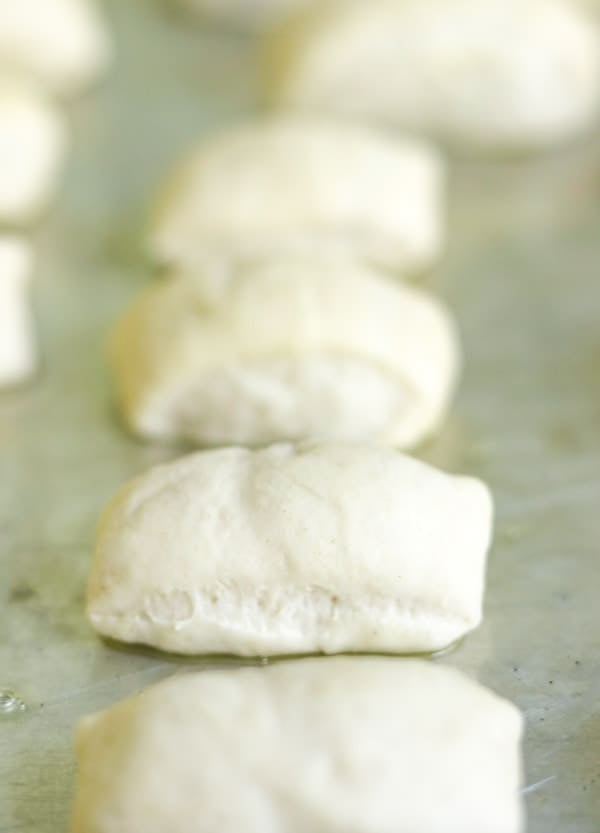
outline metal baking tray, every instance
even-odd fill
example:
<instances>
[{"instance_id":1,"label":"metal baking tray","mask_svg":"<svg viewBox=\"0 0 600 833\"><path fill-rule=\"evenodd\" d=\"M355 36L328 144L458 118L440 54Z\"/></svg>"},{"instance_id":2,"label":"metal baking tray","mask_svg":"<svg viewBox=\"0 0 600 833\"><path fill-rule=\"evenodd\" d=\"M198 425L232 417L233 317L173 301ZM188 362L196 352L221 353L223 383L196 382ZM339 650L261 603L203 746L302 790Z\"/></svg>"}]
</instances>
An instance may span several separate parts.
<instances>
[{"instance_id":1,"label":"metal baking tray","mask_svg":"<svg viewBox=\"0 0 600 833\"><path fill-rule=\"evenodd\" d=\"M181 661L139 650L119 650L98 640L83 617L83 594L97 516L105 501L125 479L176 454L175 449L139 444L123 431L115 414L104 354L105 335L117 313L151 277L139 243L145 207L166 166L203 133L255 112L257 93L252 44L239 35L194 28L166 11L167 3L113 0L108 5L117 43L117 64L106 84L72 110L73 152L60 203L37 232L38 264L35 291L42 369L32 384L0 394L0 690L13 689L25 707L18 710L0 696L0 833L55 833L66 829L74 771L71 734L78 719L176 671ZM600 141L600 132L576 146L533 161L454 163L451 178L450 242L446 258L429 282L457 312L468 361L450 425L422 456L447 469L480 475L492 486L497 502L497 522L483 626L441 661L457 666L517 703L526 712L527 803L530 833L597 833L600 829Z\"/></svg>"}]
</instances>

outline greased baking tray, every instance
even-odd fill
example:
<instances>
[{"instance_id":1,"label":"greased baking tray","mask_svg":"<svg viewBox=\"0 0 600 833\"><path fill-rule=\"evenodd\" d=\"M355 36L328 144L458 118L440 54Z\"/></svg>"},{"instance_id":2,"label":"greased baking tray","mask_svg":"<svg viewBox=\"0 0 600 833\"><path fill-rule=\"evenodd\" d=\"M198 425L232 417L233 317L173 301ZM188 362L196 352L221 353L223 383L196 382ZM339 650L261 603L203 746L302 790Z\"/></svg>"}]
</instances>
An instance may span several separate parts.
<instances>
[{"instance_id":1,"label":"greased baking tray","mask_svg":"<svg viewBox=\"0 0 600 833\"><path fill-rule=\"evenodd\" d=\"M202 132L237 120L255 110L256 86L251 43L231 34L196 30L166 13L159 0L109 3L118 49L118 62L108 83L72 112L74 149L61 201L38 234L39 265L35 293L43 369L33 384L0 395L0 689L12 689L21 697L26 709L0 714L0 833L56 833L66 829L73 779L72 733L79 716L105 706L178 670L179 661L140 650L120 651L97 640L83 617L83 593L97 514L122 481L177 452L138 443L124 433L115 415L103 350L108 327L124 305L150 279L139 244L144 208L164 168ZM461 325L467 363L453 417L441 437L421 454L447 469L478 474L491 484L497 501L497 529L490 565L485 624L442 661L457 666L516 702L526 713L527 802L530 833L599 833L600 817L600 133L577 147L528 163L455 163L451 178L450 242L447 257L430 282L454 309Z\"/></svg>"}]
</instances>

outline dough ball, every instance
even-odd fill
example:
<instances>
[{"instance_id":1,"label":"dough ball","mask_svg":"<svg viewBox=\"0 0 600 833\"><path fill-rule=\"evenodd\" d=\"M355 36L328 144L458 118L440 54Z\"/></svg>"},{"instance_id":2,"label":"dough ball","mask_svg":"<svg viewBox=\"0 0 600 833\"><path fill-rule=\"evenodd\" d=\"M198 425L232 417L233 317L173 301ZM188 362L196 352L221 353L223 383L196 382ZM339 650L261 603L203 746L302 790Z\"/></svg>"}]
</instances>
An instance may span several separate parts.
<instances>
[{"instance_id":1,"label":"dough ball","mask_svg":"<svg viewBox=\"0 0 600 833\"><path fill-rule=\"evenodd\" d=\"M151 251L160 262L204 270L224 280L235 262L253 262L276 257L299 257L340 260L359 259L400 274L413 273L429 268L441 253L445 212L442 161L429 146L414 140L388 138L367 127L293 119L274 119L232 130L207 142L182 162L168 178L159 198L149 242Z\"/></svg>"},{"instance_id":2,"label":"dough ball","mask_svg":"<svg viewBox=\"0 0 600 833\"><path fill-rule=\"evenodd\" d=\"M54 105L41 91L19 82L3 79L0 83L0 223L7 225L19 225L33 221L47 208L56 190L64 160L67 142L66 126L62 116Z\"/></svg>"},{"instance_id":3,"label":"dough ball","mask_svg":"<svg viewBox=\"0 0 600 833\"><path fill-rule=\"evenodd\" d=\"M358 441L375 440L405 448L416 445L441 425L452 395L457 374L459 350L453 325L447 312L433 297L353 266L285 262L241 270L217 304L206 301L203 283L198 287L190 277L178 277L155 284L135 302L116 327L112 340L112 358L121 406L130 429L143 437L166 440L185 440L199 445L258 444L312 437Z\"/></svg>"},{"instance_id":4,"label":"dough ball","mask_svg":"<svg viewBox=\"0 0 600 833\"><path fill-rule=\"evenodd\" d=\"M22 381L34 371L36 363L32 323L30 314L28 286L32 265L32 253L28 244L17 237L0 236L0 386L13 384Z\"/></svg>"},{"instance_id":5,"label":"dough ball","mask_svg":"<svg viewBox=\"0 0 600 833\"><path fill-rule=\"evenodd\" d=\"M93 0L0 0L0 67L32 77L45 86L52 92L61 95L71 95L79 92L105 70L111 55L110 43L104 23Z\"/></svg>"},{"instance_id":6,"label":"dough ball","mask_svg":"<svg viewBox=\"0 0 600 833\"><path fill-rule=\"evenodd\" d=\"M198 453L149 471L123 488L103 514L88 590L87 616L101 634L129 643L142 643L178 653L259 656L311 653L367 652L414 653L434 652L447 647L477 626L481 620L486 558L491 536L492 504L488 490L479 480L450 476L393 450L352 445L306 444L296 447L284 444L253 452L239 447Z\"/></svg>"},{"instance_id":7,"label":"dough ball","mask_svg":"<svg viewBox=\"0 0 600 833\"><path fill-rule=\"evenodd\" d=\"M433 135L457 147L485 150L518 150L547 146L568 138L589 126L597 114L600 102L600 43L598 27L570 0L368 0L332 0L326 3L315 3L276 30L266 44L266 55L271 99L279 106L303 111L384 122Z\"/></svg>"},{"instance_id":8,"label":"dough ball","mask_svg":"<svg viewBox=\"0 0 600 833\"><path fill-rule=\"evenodd\" d=\"M518 833L523 829L520 793L522 716L514 706L463 675L447 667L416 660L395 661L381 658L340 658L279 664L268 668L193 672L177 676L79 723L76 744L79 773L71 833L334 833Z\"/></svg>"}]
</instances>

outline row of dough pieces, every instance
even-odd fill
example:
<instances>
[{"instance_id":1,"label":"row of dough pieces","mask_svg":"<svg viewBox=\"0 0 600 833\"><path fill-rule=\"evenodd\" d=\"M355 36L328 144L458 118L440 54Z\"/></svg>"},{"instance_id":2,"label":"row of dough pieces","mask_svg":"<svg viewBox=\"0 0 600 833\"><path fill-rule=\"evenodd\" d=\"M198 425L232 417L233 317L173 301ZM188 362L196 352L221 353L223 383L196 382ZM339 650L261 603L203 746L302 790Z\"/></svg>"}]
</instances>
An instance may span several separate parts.
<instances>
[{"instance_id":1,"label":"row of dough pieces","mask_svg":"<svg viewBox=\"0 0 600 833\"><path fill-rule=\"evenodd\" d=\"M438 154L420 142L388 138L369 128L297 119L272 119L239 128L209 141L169 176L159 199L148 243L156 261L174 272L155 282L134 303L115 328L111 350L122 411L131 430L147 439L186 440L200 445L257 444L315 436L357 441L382 441L404 448L415 446L441 425L453 392L461 359L454 325L446 309L430 295L397 279L427 270L440 255L444 236L444 169Z\"/></svg>"},{"instance_id":2,"label":"row of dough pieces","mask_svg":"<svg viewBox=\"0 0 600 833\"><path fill-rule=\"evenodd\" d=\"M475 479L450 476L390 449L348 444L275 445L259 451L231 448L197 453L155 468L123 487L108 506L101 521L87 595L87 615L103 636L187 654L279 655L350 652L427 653L446 648L481 622L486 554L491 539L492 505L488 489ZM522 719L517 709L459 673L429 661L347 657L286 662L268 668L194 672L175 677L81 722L77 732L78 781L72 818L71 833L215 833L309 831L316 833L516 833L523 829L521 742Z\"/></svg>"},{"instance_id":3,"label":"row of dough pieces","mask_svg":"<svg viewBox=\"0 0 600 833\"><path fill-rule=\"evenodd\" d=\"M443 171L437 156L422 144L389 140L366 128L281 119L243 128L200 149L168 179L149 242L156 259L180 271L149 288L117 325L112 354L130 427L149 438L185 438L202 443L262 442L323 432L411 445L441 421L459 364L456 340L448 315L435 300L391 278L427 268L440 253ZM491 498L480 482L447 476L411 458L380 448L326 444L300 447L278 445L256 452L236 447L193 455L151 471L122 489L104 513L89 583L87 615L103 636L180 653L254 656L352 651L426 654L450 646L481 621L486 557L491 535ZM83 723L78 734L79 783L73 817L72 833L112 833L113 829L236 831L245 830L345 830L348 811L359 831L411 833L521 829L519 741L522 721L516 710L463 678L424 663L391 664L378 660L339 660L250 672L204 673L170 681ZM318 769L312 794L304 776L314 757L344 761L330 780ZM365 731L379 777L375 787L360 766ZM472 705L491 721L494 742L472 723ZM154 778L169 786L170 801L152 801ZM426 709L436 683L444 687L443 706ZM207 747L211 752L210 771L193 763ZM472 790L472 768L478 770L478 790ZM429 775L412 767L415 756Z\"/></svg>"},{"instance_id":4,"label":"row of dough pieces","mask_svg":"<svg viewBox=\"0 0 600 833\"><path fill-rule=\"evenodd\" d=\"M292 434L311 434L330 422L353 439L367 436L411 446L438 424L447 402L458 364L454 334L445 312L427 295L393 283L372 267L403 273L425 269L437 255L441 239L440 164L431 151L411 143L395 145L365 130L277 121L232 137L232 159L224 143L202 152L177 182L189 185L191 169L200 175L156 222L156 255L183 273L151 288L118 328L113 344L122 393L132 427L152 435L187 435L197 440L261 442L290 433L290 415L300 414ZM88 616L102 634L187 653L273 654L347 650L432 651L447 646L477 625L481 617L485 561L491 533L491 501L485 487L475 481L449 477L394 452L354 446L276 446L261 452L233 449L191 456L151 472L119 493L103 520L88 592ZM520 717L514 708L453 672L424 663L349 659L174 679L81 724L78 743L80 774L72 829L78 833L111 833L118 829L220 831L302 829L446 833L451 830L512 833L520 828ZM296 144L304 161L281 206L274 201ZM358 168L364 175L345 188L343 175ZM222 422L234 410L235 425ZM235 207L225 198L239 192ZM208 768L192 763L209 757Z\"/></svg>"},{"instance_id":5,"label":"row of dough pieces","mask_svg":"<svg viewBox=\"0 0 600 833\"><path fill-rule=\"evenodd\" d=\"M0 5L0 230L0 280L0 387L21 381L33 372L36 364L35 343L28 302L29 282L33 267L33 249L26 232L40 219L51 204L60 181L69 142L65 103L86 89L107 67L111 53L107 32L92 0L5 0Z\"/></svg>"},{"instance_id":6,"label":"row of dough pieces","mask_svg":"<svg viewBox=\"0 0 600 833\"><path fill-rule=\"evenodd\" d=\"M386 138L370 128L283 117L243 127L206 144L167 178L148 241L155 259L174 270L145 291L115 328L111 346L122 406L131 429L146 437L220 444L253 444L318 435L412 446L441 423L460 362L450 315L434 299L397 279L428 268L438 257L443 236L443 168L436 153L420 142ZM448 647L480 623L493 509L487 488L475 480L450 477L400 453L370 446L327 444L302 446L276 445L258 452L235 447L185 457L129 483L111 502L102 521L88 588L87 617L103 636L180 653L255 656L351 652L429 653ZM78 735L79 782L73 816L72 833L177 830L343 830L351 812L356 831L405 833L495 830L514 833L521 828L519 744L522 720L515 709L464 678L424 663L395 664L355 659L178 678L82 723ZM471 705L491 719L493 740L471 730ZM436 682L444 686L444 704L434 717L425 706ZM338 760L331 778L318 765L311 793L306 774L315 760ZM465 786L476 768L481 790ZM210 768L195 764L209 749ZM398 745L390 745L389 726L394 726ZM365 736L371 751L361 767ZM365 773L378 767L377 786ZM415 756L424 770L411 768Z\"/></svg>"},{"instance_id":7,"label":"row of dough pieces","mask_svg":"<svg viewBox=\"0 0 600 833\"><path fill-rule=\"evenodd\" d=\"M274 119L242 127L210 141L167 178L148 240L155 260L176 273L152 284L116 327L112 349L121 405L129 426L146 438L183 439L205 445L240 443L253 445L318 435L347 440L382 440L406 449L417 444L441 424L454 388L460 362L458 342L448 311L427 293L394 279L427 270L441 253L444 235L444 169L437 152L417 141L387 138L371 128L297 119ZM25 267L23 253L12 252L13 286L19 286ZM21 296L21 317L12 313L13 329L24 316Z\"/></svg>"}]
</instances>

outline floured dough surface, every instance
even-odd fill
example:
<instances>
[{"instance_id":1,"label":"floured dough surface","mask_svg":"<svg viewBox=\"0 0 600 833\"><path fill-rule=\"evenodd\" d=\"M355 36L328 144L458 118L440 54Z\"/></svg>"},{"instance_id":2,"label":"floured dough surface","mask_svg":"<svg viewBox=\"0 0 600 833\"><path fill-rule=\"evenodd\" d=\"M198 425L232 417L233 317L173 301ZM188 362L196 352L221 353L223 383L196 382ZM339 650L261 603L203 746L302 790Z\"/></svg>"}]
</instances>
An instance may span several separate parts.
<instances>
[{"instance_id":1,"label":"floured dough surface","mask_svg":"<svg viewBox=\"0 0 600 833\"><path fill-rule=\"evenodd\" d=\"M70 833L266 833L518 833L522 830L521 785L521 715L514 706L453 669L423 661L364 658L336 658L285 663L266 668L195 672L177 676L80 722L76 742L79 775Z\"/></svg>"},{"instance_id":2,"label":"floured dough surface","mask_svg":"<svg viewBox=\"0 0 600 833\"><path fill-rule=\"evenodd\" d=\"M274 32L266 48L271 95L276 105L305 111L381 121L428 133L461 147L488 149L520 149L548 145L569 137L588 126L598 113L600 102L600 43L598 27L570 0L368 0L333 0L327 3L316 3Z\"/></svg>"},{"instance_id":3,"label":"floured dough surface","mask_svg":"<svg viewBox=\"0 0 600 833\"><path fill-rule=\"evenodd\" d=\"M28 244L20 238L11 236L0 236L0 386L14 384L29 376L34 371L36 363L33 330L29 305L29 282L32 265L32 253Z\"/></svg>"},{"instance_id":4,"label":"floured dough surface","mask_svg":"<svg viewBox=\"0 0 600 833\"><path fill-rule=\"evenodd\" d=\"M329 445L279 445L255 452L239 448L202 452L154 469L124 487L110 503L102 519L88 590L87 615L100 633L116 639L188 654L282 655L295 653L361 651L403 653L433 652L448 646L478 625L481 615L486 557L491 535L492 507L489 491L478 480L450 476L397 452L372 447Z\"/></svg>"},{"instance_id":5,"label":"floured dough surface","mask_svg":"<svg viewBox=\"0 0 600 833\"><path fill-rule=\"evenodd\" d=\"M444 308L425 293L394 283L353 265L286 263L241 269L219 295L219 302L207 301L204 280L180 276L154 285L139 298L118 324L112 337L112 355L122 409L131 428L140 435L168 440L181 439L202 445L239 443L253 445L312 437L351 440L375 440L403 447L413 446L437 429L445 415L454 388L460 354L452 322Z\"/></svg>"},{"instance_id":6,"label":"floured dough surface","mask_svg":"<svg viewBox=\"0 0 600 833\"><path fill-rule=\"evenodd\" d=\"M284 257L343 260L358 259L404 275L428 269L441 253L444 233L443 162L431 147L417 140L391 139L367 127L313 120L275 118L232 129L206 142L176 167L162 188L149 238L150 250L159 261L199 270L225 270L237 263Z\"/></svg>"},{"instance_id":7,"label":"floured dough surface","mask_svg":"<svg viewBox=\"0 0 600 833\"><path fill-rule=\"evenodd\" d=\"M104 71L109 61L111 52L107 31L94 0L1 0L0 5L0 69L32 77L55 94L71 95L80 91Z\"/></svg>"},{"instance_id":8,"label":"floured dough surface","mask_svg":"<svg viewBox=\"0 0 600 833\"><path fill-rule=\"evenodd\" d=\"M35 220L48 205L56 190L62 169L66 150L67 138L66 126L63 117L51 101L38 89L14 80L0 78L0 222L10 225L18 225Z\"/></svg>"}]
</instances>

